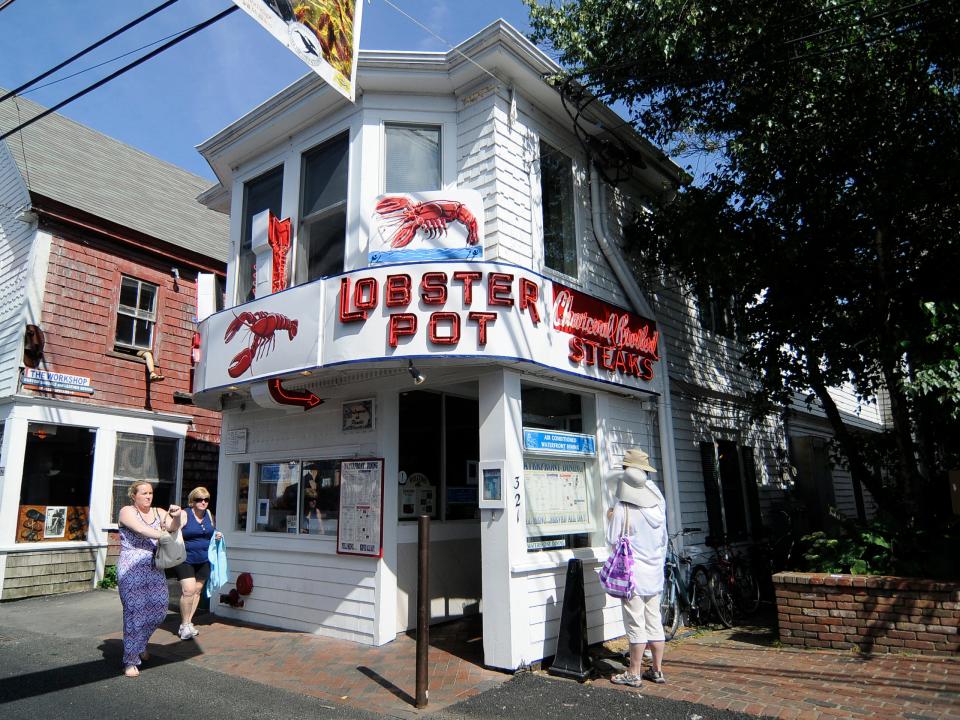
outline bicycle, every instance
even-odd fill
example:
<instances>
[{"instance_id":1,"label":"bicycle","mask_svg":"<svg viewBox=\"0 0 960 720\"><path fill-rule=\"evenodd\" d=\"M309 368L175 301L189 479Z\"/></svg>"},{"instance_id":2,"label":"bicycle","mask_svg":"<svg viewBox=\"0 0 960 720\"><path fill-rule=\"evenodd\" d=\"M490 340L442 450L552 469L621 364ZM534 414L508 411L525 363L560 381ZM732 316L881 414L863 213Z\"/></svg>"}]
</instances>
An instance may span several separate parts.
<instances>
[{"instance_id":1,"label":"bicycle","mask_svg":"<svg viewBox=\"0 0 960 720\"><path fill-rule=\"evenodd\" d=\"M681 625L685 615L689 623L699 624L707 620L711 612L710 576L706 567L701 564L688 569L689 583L685 579L680 565L692 566L693 561L689 555L676 553L674 541L677 536L700 532L700 528L686 528L669 536L664 568L665 578L660 608L665 640L671 640Z\"/></svg>"},{"instance_id":2,"label":"bicycle","mask_svg":"<svg viewBox=\"0 0 960 720\"><path fill-rule=\"evenodd\" d=\"M706 544L714 550L709 581L714 610L718 619L727 628L733 627L739 617L751 615L759 608L760 598L760 588L755 575L749 565L731 549L725 536L718 538L711 536L706 539Z\"/></svg>"}]
</instances>

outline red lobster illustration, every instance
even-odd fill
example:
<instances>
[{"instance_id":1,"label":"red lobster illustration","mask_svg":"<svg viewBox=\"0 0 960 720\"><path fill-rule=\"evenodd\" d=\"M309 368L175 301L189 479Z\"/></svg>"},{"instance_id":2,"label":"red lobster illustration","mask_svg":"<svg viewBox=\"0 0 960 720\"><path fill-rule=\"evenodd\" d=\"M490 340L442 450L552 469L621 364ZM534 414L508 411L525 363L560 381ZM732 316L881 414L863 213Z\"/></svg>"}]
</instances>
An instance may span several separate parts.
<instances>
[{"instance_id":1,"label":"red lobster illustration","mask_svg":"<svg viewBox=\"0 0 960 720\"><path fill-rule=\"evenodd\" d=\"M264 356L272 350L276 342L275 333L286 330L291 341L297 335L298 320L292 320L283 315L261 311L252 313L245 311L235 317L226 330L224 337L225 343L229 343L242 327L246 327L251 334L250 344L233 358L228 368L228 374L236 379L250 368L254 359Z\"/></svg>"},{"instance_id":2,"label":"red lobster illustration","mask_svg":"<svg viewBox=\"0 0 960 720\"><path fill-rule=\"evenodd\" d=\"M441 233L446 234L448 222L456 220L467 227L467 241L468 245L476 245L479 239L477 221L472 212L461 202L445 200L433 200L421 202L413 202L408 198L401 196L392 196L381 199L376 206L376 212L387 221L386 225L391 228L396 228L389 239L391 247L398 248L408 245L419 230L423 230L427 237L436 237Z\"/></svg>"}]
</instances>

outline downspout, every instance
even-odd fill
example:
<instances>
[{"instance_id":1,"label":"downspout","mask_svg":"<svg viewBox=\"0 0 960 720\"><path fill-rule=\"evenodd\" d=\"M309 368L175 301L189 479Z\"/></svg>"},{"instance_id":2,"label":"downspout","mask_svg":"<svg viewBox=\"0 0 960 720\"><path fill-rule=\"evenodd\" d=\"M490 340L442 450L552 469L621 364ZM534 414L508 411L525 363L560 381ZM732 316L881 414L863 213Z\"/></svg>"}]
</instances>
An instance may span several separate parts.
<instances>
[{"instance_id":1,"label":"downspout","mask_svg":"<svg viewBox=\"0 0 960 720\"><path fill-rule=\"evenodd\" d=\"M666 493L668 526L674 532L679 531L681 518L675 443L672 418L672 407L666 343L661 332L659 378L661 391L658 397L658 420L663 478ZM605 197L601 188L601 181L595 168L591 166L590 180L591 186L591 216L593 233L600 249L626 293L633 310L643 316L655 319L652 307L618 251L608 239L605 204L601 204Z\"/></svg>"}]
</instances>

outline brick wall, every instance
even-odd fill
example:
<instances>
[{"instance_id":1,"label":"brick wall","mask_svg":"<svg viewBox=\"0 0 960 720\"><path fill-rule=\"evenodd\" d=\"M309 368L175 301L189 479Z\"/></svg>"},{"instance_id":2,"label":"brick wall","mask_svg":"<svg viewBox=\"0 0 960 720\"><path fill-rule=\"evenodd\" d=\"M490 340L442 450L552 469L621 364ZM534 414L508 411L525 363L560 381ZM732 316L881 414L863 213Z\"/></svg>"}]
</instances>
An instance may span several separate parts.
<instances>
[{"instance_id":1,"label":"brick wall","mask_svg":"<svg viewBox=\"0 0 960 720\"><path fill-rule=\"evenodd\" d=\"M844 649L857 648L865 652L903 651L924 654L954 654L960 651L960 582L940 582L910 578L797 573L777 573L773 578L776 594L780 640L784 645L809 647Z\"/></svg>"}]
</instances>

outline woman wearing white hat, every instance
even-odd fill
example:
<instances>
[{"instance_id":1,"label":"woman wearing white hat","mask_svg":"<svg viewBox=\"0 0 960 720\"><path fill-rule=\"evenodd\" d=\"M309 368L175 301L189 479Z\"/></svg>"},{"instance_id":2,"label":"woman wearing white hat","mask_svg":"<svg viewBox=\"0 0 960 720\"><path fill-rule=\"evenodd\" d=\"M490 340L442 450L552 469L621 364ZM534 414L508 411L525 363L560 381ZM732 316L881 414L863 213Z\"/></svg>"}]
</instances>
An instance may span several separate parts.
<instances>
[{"instance_id":1,"label":"woman wearing white hat","mask_svg":"<svg viewBox=\"0 0 960 720\"><path fill-rule=\"evenodd\" d=\"M623 471L618 484L616 495L618 502L608 513L606 540L612 548L625 532L629 536L633 559L633 575L636 591L630 599L621 599L624 625L630 646L630 662L628 670L611 678L612 683L639 687L643 679L657 683L665 683L662 667L664 636L659 608L664 576L663 569L668 539L666 530L665 501L655 483L649 480L647 473L657 472L650 463L648 454L639 448L630 448L622 460ZM644 672L641 663L645 646L652 651L652 667Z\"/></svg>"}]
</instances>

